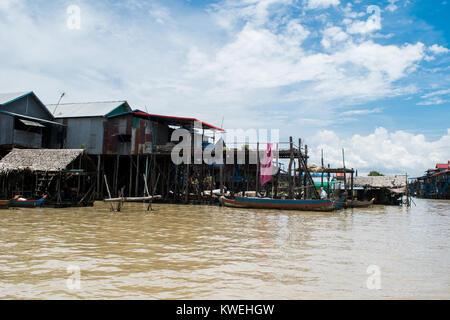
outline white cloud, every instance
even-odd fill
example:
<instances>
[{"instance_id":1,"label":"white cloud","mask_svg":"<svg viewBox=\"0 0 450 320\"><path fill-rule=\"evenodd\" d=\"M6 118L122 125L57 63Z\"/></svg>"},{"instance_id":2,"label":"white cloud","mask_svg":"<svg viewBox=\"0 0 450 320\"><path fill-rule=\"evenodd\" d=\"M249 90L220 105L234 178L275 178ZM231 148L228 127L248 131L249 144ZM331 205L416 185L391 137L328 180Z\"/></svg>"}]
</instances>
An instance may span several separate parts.
<instances>
[{"instance_id":1,"label":"white cloud","mask_svg":"<svg viewBox=\"0 0 450 320\"><path fill-rule=\"evenodd\" d=\"M321 43L324 47L328 49L333 44L347 40L349 38L348 34L343 31L340 27L332 26L334 27L329 27L324 30L323 33L323 37Z\"/></svg>"},{"instance_id":2,"label":"white cloud","mask_svg":"<svg viewBox=\"0 0 450 320\"><path fill-rule=\"evenodd\" d=\"M152 3L150 8L149 11L150 14L156 21L157 22L161 24L169 23L173 23L173 21L171 17L169 8L166 7L156 3Z\"/></svg>"},{"instance_id":3,"label":"white cloud","mask_svg":"<svg viewBox=\"0 0 450 320\"><path fill-rule=\"evenodd\" d=\"M361 172L368 172L372 170L376 170L386 174L403 174L406 172L410 175L420 176L426 169L434 167L437 162L447 161L450 157L450 129L447 129L447 133L438 139L433 141L428 141L423 134L414 134L402 131L389 132L386 128L379 127L372 133L366 136L354 135L350 138L345 139L339 137L335 132L328 130L323 130L316 134L310 141L315 147L312 148L312 162L319 163L321 151L323 148L326 162L335 167L342 167L342 148L346 149L345 150L346 167L354 168Z\"/></svg>"},{"instance_id":4,"label":"white cloud","mask_svg":"<svg viewBox=\"0 0 450 320\"><path fill-rule=\"evenodd\" d=\"M336 6L340 4L340 1L338 0L307 0L306 7L308 9L324 9L328 8L332 6Z\"/></svg>"},{"instance_id":5,"label":"white cloud","mask_svg":"<svg viewBox=\"0 0 450 320\"><path fill-rule=\"evenodd\" d=\"M385 8L388 10L392 12L396 11L398 8L399 7L395 4L400 0L387 0L389 1L389 5Z\"/></svg>"},{"instance_id":6,"label":"white cloud","mask_svg":"<svg viewBox=\"0 0 450 320\"><path fill-rule=\"evenodd\" d=\"M382 112L383 109L381 108L375 108L373 109L359 109L342 112L341 115L364 115L378 113Z\"/></svg>"},{"instance_id":7,"label":"white cloud","mask_svg":"<svg viewBox=\"0 0 450 320\"><path fill-rule=\"evenodd\" d=\"M439 105L448 102L450 102L450 98L443 98L440 96L445 96L450 95L450 89L442 89L444 90L440 90L428 93L420 97L426 100L424 100L416 104L419 105Z\"/></svg>"},{"instance_id":8,"label":"white cloud","mask_svg":"<svg viewBox=\"0 0 450 320\"><path fill-rule=\"evenodd\" d=\"M441 54L450 52L450 50L442 46L435 44L430 47L427 49L436 54Z\"/></svg>"},{"instance_id":9,"label":"white cloud","mask_svg":"<svg viewBox=\"0 0 450 320\"><path fill-rule=\"evenodd\" d=\"M370 13L374 13L365 21L357 20L348 25L347 32L351 34L367 34L382 29L381 22L380 7L372 5L368 7L367 12Z\"/></svg>"}]
</instances>

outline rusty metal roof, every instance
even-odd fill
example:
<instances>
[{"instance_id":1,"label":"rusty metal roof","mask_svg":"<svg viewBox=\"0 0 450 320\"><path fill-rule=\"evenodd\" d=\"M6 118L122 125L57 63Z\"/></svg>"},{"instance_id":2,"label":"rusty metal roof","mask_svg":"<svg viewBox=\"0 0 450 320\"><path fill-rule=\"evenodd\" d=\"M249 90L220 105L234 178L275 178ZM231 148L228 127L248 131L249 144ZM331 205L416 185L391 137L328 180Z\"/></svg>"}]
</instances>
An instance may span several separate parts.
<instances>
[{"instance_id":1,"label":"rusty metal roof","mask_svg":"<svg viewBox=\"0 0 450 320\"><path fill-rule=\"evenodd\" d=\"M112 116L113 117L130 114L135 115L133 116L141 117L166 123L170 125L193 125L194 122L198 122L201 123L204 129L212 130L225 131L225 130L221 128L205 122L195 118L180 117L176 116L171 116L152 114L147 113L140 110L135 110L130 112L119 114Z\"/></svg>"}]
</instances>

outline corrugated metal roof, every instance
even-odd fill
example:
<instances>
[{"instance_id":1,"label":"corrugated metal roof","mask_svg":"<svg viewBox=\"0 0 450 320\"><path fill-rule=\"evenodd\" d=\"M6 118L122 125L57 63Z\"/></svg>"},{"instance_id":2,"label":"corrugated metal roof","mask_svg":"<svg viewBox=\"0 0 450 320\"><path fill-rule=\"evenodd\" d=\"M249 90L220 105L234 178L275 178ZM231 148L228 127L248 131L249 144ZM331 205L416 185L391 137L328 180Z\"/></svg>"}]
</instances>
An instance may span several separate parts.
<instances>
[{"instance_id":1,"label":"corrugated metal roof","mask_svg":"<svg viewBox=\"0 0 450 320\"><path fill-rule=\"evenodd\" d=\"M96 102L78 103L52 104L48 104L47 107L53 112L57 105L56 112L53 113L55 118L69 118L92 117L103 117L107 115L119 107L125 104L129 104L125 101L109 101L107 102Z\"/></svg>"},{"instance_id":2,"label":"corrugated metal roof","mask_svg":"<svg viewBox=\"0 0 450 320\"><path fill-rule=\"evenodd\" d=\"M15 93L0 93L0 105L8 103L18 99L31 93L32 92L17 92Z\"/></svg>"}]
</instances>

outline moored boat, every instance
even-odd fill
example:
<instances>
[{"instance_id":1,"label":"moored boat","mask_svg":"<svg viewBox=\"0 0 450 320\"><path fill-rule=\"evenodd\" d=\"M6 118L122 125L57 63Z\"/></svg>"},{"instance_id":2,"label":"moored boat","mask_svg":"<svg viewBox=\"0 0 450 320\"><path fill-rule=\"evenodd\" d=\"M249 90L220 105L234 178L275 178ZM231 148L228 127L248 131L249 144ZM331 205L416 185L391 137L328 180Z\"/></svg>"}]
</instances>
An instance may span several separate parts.
<instances>
[{"instance_id":1,"label":"moored boat","mask_svg":"<svg viewBox=\"0 0 450 320\"><path fill-rule=\"evenodd\" d=\"M0 209L8 209L10 206L12 202L12 200L0 200Z\"/></svg>"},{"instance_id":2,"label":"moored boat","mask_svg":"<svg viewBox=\"0 0 450 320\"><path fill-rule=\"evenodd\" d=\"M305 211L332 211L340 208L343 198L336 202L330 200L300 200L264 198L254 197L237 197L233 199L222 196L220 200L222 204L228 207L243 208L272 209L298 210Z\"/></svg>"},{"instance_id":3,"label":"moored boat","mask_svg":"<svg viewBox=\"0 0 450 320\"><path fill-rule=\"evenodd\" d=\"M375 200L375 198L374 198L369 201L353 200L347 200L345 204L344 205L345 208L361 208L368 207L372 206Z\"/></svg>"},{"instance_id":4,"label":"moored boat","mask_svg":"<svg viewBox=\"0 0 450 320\"><path fill-rule=\"evenodd\" d=\"M35 200L23 200L17 197L16 197L11 201L10 206L11 207L15 207L32 208L39 207L43 205L44 204L47 197L47 195L44 195L41 199Z\"/></svg>"}]
</instances>

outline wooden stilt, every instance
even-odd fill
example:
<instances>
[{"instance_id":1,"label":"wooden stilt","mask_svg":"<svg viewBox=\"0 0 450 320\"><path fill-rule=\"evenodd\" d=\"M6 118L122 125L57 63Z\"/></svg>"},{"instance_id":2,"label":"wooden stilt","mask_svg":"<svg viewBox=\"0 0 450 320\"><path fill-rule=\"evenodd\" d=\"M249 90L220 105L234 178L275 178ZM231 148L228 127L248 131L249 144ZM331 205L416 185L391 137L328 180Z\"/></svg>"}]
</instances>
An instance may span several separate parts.
<instances>
[{"instance_id":1,"label":"wooden stilt","mask_svg":"<svg viewBox=\"0 0 450 320\"><path fill-rule=\"evenodd\" d=\"M332 197L330 196L331 192L330 181L330 173L328 170L327 175L327 182L328 190L327 195L328 193L328 198ZM330 169L330 164L328 164L328 169Z\"/></svg>"},{"instance_id":2,"label":"wooden stilt","mask_svg":"<svg viewBox=\"0 0 450 320\"><path fill-rule=\"evenodd\" d=\"M305 199L310 199L310 189L311 188L307 187L308 182L307 181L306 176L308 173L308 165L307 167L308 161L308 147L309 146L305 145L305 166L304 171L305 169L304 175L304 179L305 195Z\"/></svg>"},{"instance_id":3,"label":"wooden stilt","mask_svg":"<svg viewBox=\"0 0 450 320\"><path fill-rule=\"evenodd\" d=\"M259 196L260 186L260 163L259 146L259 142L257 142L257 160L256 171L256 175L255 180L256 186L255 191L256 189L256 194L257 198Z\"/></svg>"},{"instance_id":4,"label":"wooden stilt","mask_svg":"<svg viewBox=\"0 0 450 320\"><path fill-rule=\"evenodd\" d=\"M98 198L100 197L100 193L101 177L101 155L98 155L97 158L97 180L96 197Z\"/></svg>"},{"instance_id":5,"label":"wooden stilt","mask_svg":"<svg viewBox=\"0 0 450 320\"><path fill-rule=\"evenodd\" d=\"M149 197L150 195L147 182L147 178L145 174L143 174L145 189L146 192ZM148 203L147 211L153 210L152 209L152 200L149 200L149 205Z\"/></svg>"},{"instance_id":6,"label":"wooden stilt","mask_svg":"<svg viewBox=\"0 0 450 320\"><path fill-rule=\"evenodd\" d=\"M78 199L80 191L81 183L81 177L82 176L78 175L78 179L77 194L77 199ZM81 169L82 167L82 162L81 164L82 159L81 155L79 159L79 164L78 169Z\"/></svg>"},{"instance_id":7,"label":"wooden stilt","mask_svg":"<svg viewBox=\"0 0 450 320\"><path fill-rule=\"evenodd\" d=\"M140 156L138 153L136 162L137 161L136 165L137 167L136 172L135 189L135 196L139 196L139 184L140 166Z\"/></svg>"},{"instance_id":8,"label":"wooden stilt","mask_svg":"<svg viewBox=\"0 0 450 320\"><path fill-rule=\"evenodd\" d=\"M350 199L354 200L353 199L353 195L354 183L354 171L352 168L351 177L351 191L350 189L351 194Z\"/></svg>"},{"instance_id":9,"label":"wooden stilt","mask_svg":"<svg viewBox=\"0 0 450 320\"><path fill-rule=\"evenodd\" d=\"M109 199L112 199L111 194L107 180L106 174L105 176L104 174L104 179L107 190L109 197ZM111 206L111 211L115 211L114 208L113 204L111 203L110 202Z\"/></svg>"},{"instance_id":10,"label":"wooden stilt","mask_svg":"<svg viewBox=\"0 0 450 320\"><path fill-rule=\"evenodd\" d=\"M292 169L294 156L293 151L293 141L292 137L289 138L290 150L290 159L288 168L289 186L289 198L292 199L293 197L293 184Z\"/></svg>"},{"instance_id":11,"label":"wooden stilt","mask_svg":"<svg viewBox=\"0 0 450 320\"><path fill-rule=\"evenodd\" d=\"M132 155L130 155L129 158L129 180L128 193L128 197L130 197L132 196L132 192L133 172L133 164Z\"/></svg>"},{"instance_id":12,"label":"wooden stilt","mask_svg":"<svg viewBox=\"0 0 450 320\"><path fill-rule=\"evenodd\" d=\"M224 164L222 164L224 163L220 164L220 169L219 167L220 173L220 178L219 176L220 182L220 192L222 196L224 193Z\"/></svg>"},{"instance_id":13,"label":"wooden stilt","mask_svg":"<svg viewBox=\"0 0 450 320\"><path fill-rule=\"evenodd\" d=\"M322 170L321 175L321 186L323 189L324 185L324 178L323 173L324 165L323 150L322 148L321 153L321 166Z\"/></svg>"},{"instance_id":14,"label":"wooden stilt","mask_svg":"<svg viewBox=\"0 0 450 320\"><path fill-rule=\"evenodd\" d=\"M344 194L348 193L347 192L347 184L346 173L345 160L344 149L343 147L342 152L343 165L344 173ZM347 196L345 199L346 202L347 198Z\"/></svg>"},{"instance_id":15,"label":"wooden stilt","mask_svg":"<svg viewBox=\"0 0 450 320\"><path fill-rule=\"evenodd\" d=\"M187 203L189 202L189 193L190 175L190 164L186 164L185 181L185 188L184 193L185 191L184 198L184 202Z\"/></svg>"},{"instance_id":16,"label":"wooden stilt","mask_svg":"<svg viewBox=\"0 0 450 320\"><path fill-rule=\"evenodd\" d=\"M119 165L120 157L118 154L116 157L115 167L114 178L114 194L117 195L118 195L118 182L119 176L118 174L119 170Z\"/></svg>"}]
</instances>

